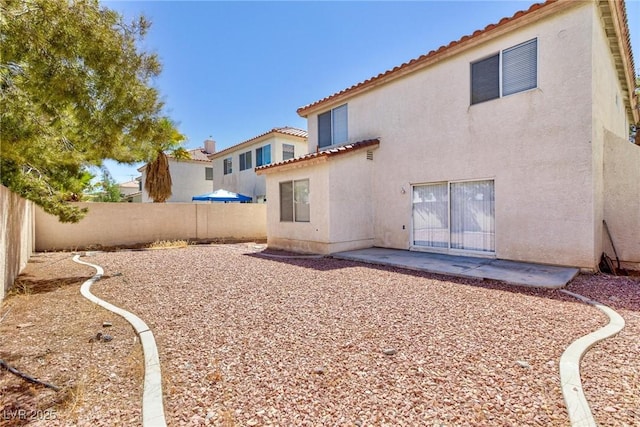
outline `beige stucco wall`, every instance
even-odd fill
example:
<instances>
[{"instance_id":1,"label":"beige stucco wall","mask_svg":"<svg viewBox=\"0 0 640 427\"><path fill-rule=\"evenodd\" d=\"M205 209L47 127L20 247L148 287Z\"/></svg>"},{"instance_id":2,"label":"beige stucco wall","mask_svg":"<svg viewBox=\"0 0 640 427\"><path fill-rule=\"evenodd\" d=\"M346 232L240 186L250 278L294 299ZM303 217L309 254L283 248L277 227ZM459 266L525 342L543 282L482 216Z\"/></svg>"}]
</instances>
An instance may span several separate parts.
<instances>
[{"instance_id":1,"label":"beige stucco wall","mask_svg":"<svg viewBox=\"0 0 640 427\"><path fill-rule=\"evenodd\" d=\"M610 132L605 132L604 151L604 218L611 234L615 248L624 268L640 269L640 147ZM615 259L614 252L606 232L603 232L603 249L611 258Z\"/></svg>"},{"instance_id":2,"label":"beige stucco wall","mask_svg":"<svg viewBox=\"0 0 640 427\"><path fill-rule=\"evenodd\" d=\"M26 265L33 251L34 245L34 231L33 204L20 197L5 187L0 185L0 260L0 302L3 300L6 292Z\"/></svg>"},{"instance_id":3,"label":"beige stucco wall","mask_svg":"<svg viewBox=\"0 0 640 427\"><path fill-rule=\"evenodd\" d=\"M411 245L411 185L446 181L495 179L496 209L496 257L508 259L594 268L596 264L594 223L595 207L591 108L592 27L594 23L595 4L576 2L574 6L534 25L524 26L413 74L348 99L349 140L353 142L375 137L382 138L377 152L373 186L375 246L409 249ZM538 88L470 106L470 63L530 39L538 38ZM315 150L317 142L317 113L308 116L309 150Z\"/></svg>"},{"instance_id":4,"label":"beige stucco wall","mask_svg":"<svg viewBox=\"0 0 640 427\"><path fill-rule=\"evenodd\" d=\"M267 194L270 200L267 216L268 247L273 248L313 253L328 254L348 250L371 247L374 241L372 199L374 160L366 159L367 149L363 149L329 158L322 158L264 171L267 184ZM310 195L310 222L280 222L279 185L282 181L309 179ZM375 147L369 149L375 153Z\"/></svg>"},{"instance_id":5,"label":"beige stucco wall","mask_svg":"<svg viewBox=\"0 0 640 427\"><path fill-rule=\"evenodd\" d=\"M298 164L278 168L267 173L266 184L266 191L269 202L267 204L267 243L270 248L289 250L306 253L329 253L329 189L329 166L325 159L312 162L305 162L307 167L302 167ZM309 179L309 196L310 222L280 222L279 187L280 182Z\"/></svg>"},{"instance_id":6,"label":"beige stucco wall","mask_svg":"<svg viewBox=\"0 0 640 427\"><path fill-rule=\"evenodd\" d=\"M256 141L246 145L241 145L236 148L225 153L221 153L216 157L213 158L214 178L213 183L214 189L223 189L252 197L257 201L256 198L266 195L266 182L264 176L260 176L255 173L256 161L256 149L271 144L271 162L276 163L283 160L283 144L289 144L294 145L294 153L296 157L307 154L307 143L300 138L278 134L270 134L265 137L256 139ZM251 150L252 163L252 167L246 170L240 171L239 164L239 155L247 152ZM224 169L223 165L224 159L232 157L232 173L224 176Z\"/></svg>"},{"instance_id":7,"label":"beige stucco wall","mask_svg":"<svg viewBox=\"0 0 640 427\"><path fill-rule=\"evenodd\" d=\"M329 161L329 192L330 208L329 213L330 225L329 234L331 244L327 253L371 247L374 242L373 181L373 174L375 169L376 147L361 149L349 154L331 157ZM373 160L367 160L367 151L373 151Z\"/></svg>"},{"instance_id":8,"label":"beige stucco wall","mask_svg":"<svg viewBox=\"0 0 640 427\"><path fill-rule=\"evenodd\" d=\"M637 186L630 184L628 180L638 179L640 171L639 152L628 140L629 132L629 123L633 120L625 111L625 105L623 101L623 89L620 83L606 34L601 25L594 25L592 35L592 74L591 88L593 93L592 112L593 121L592 132L592 150L594 205L594 222L593 226L594 244L594 257L597 262L604 251L613 257L611 246L603 228L603 218L611 228L615 228L624 241L626 255L630 260L638 257L637 252L640 248L640 242L634 252L629 245L630 241L637 238L640 231L640 223L635 223L635 228L625 228L634 224L640 213L637 202L640 195ZM593 7L592 18L595 24L601 18L597 9ZM624 198L628 199L626 203L621 203ZM630 156L625 159L623 152Z\"/></svg>"},{"instance_id":9,"label":"beige stucco wall","mask_svg":"<svg viewBox=\"0 0 640 427\"><path fill-rule=\"evenodd\" d=\"M41 251L82 248L100 246L106 247L131 245L162 240L258 239L262 240L266 238L266 206L257 204L219 203L202 204L190 203L138 204L132 203L78 203L78 207L89 207L89 214L77 224L65 224L58 222L57 218L45 213L39 208L35 208L36 237L36 250Z\"/></svg>"},{"instance_id":10,"label":"beige stucco wall","mask_svg":"<svg viewBox=\"0 0 640 427\"><path fill-rule=\"evenodd\" d=\"M213 180L205 180L205 167L211 167L210 162L200 161L191 161L187 160L181 161L170 159L169 164L170 173L172 178L172 196L166 201L171 203L176 202L191 202L192 196L213 192ZM143 185L142 192L142 203L154 202L149 198L148 194ZM143 182L146 182L146 168L142 172Z\"/></svg>"}]
</instances>

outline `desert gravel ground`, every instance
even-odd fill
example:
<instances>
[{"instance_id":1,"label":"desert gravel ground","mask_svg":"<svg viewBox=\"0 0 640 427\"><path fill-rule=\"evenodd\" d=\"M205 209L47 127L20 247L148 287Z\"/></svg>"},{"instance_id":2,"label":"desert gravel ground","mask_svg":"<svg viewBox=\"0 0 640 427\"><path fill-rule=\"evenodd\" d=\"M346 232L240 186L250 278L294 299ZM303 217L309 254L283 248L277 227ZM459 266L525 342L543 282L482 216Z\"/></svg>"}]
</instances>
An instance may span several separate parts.
<instances>
[{"instance_id":1,"label":"desert gravel ground","mask_svg":"<svg viewBox=\"0 0 640 427\"><path fill-rule=\"evenodd\" d=\"M558 360L570 342L606 324L607 318L599 311L558 291L526 289L491 281L474 281L332 259L294 259L266 257L260 245L236 244L147 251L99 253L83 259L103 266L106 276L93 287L94 294L138 315L151 327L157 342L162 366L166 414L169 425L309 425L394 425L569 425L559 385ZM103 310L75 298L80 283L94 271L70 262L71 254L38 254L27 269L46 264L53 276L79 279L54 291L7 297L0 313L0 355L38 377L69 387L63 399L43 387L24 387L16 376L0 372L0 408L15 407L14 399L21 395L30 399L22 407L55 408L58 425L134 425L140 421L140 347L131 328ZM592 348L581 364L585 390L599 425L640 425L640 347L640 279L581 274L568 288L615 308L628 322L623 333ZM111 342L87 343L89 338L102 329L103 320L113 321ZM68 393L80 387L85 393L77 399ZM41 363L37 357L49 348L49 354ZM72 338L61 344L64 329ZM30 322L35 325L21 329L17 325ZM34 419L32 425L51 425Z\"/></svg>"}]
</instances>

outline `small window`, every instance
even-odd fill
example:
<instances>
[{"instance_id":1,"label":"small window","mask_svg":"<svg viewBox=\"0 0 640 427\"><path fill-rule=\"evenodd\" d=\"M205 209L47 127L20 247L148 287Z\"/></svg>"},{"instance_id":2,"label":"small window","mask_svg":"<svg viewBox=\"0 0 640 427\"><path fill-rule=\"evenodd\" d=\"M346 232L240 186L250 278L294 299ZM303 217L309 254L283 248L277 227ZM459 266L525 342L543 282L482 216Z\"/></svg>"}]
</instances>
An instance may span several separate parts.
<instances>
[{"instance_id":1,"label":"small window","mask_svg":"<svg viewBox=\"0 0 640 427\"><path fill-rule=\"evenodd\" d=\"M502 78L502 95L504 96L531 89L537 87L537 40L534 39L503 51L502 62L502 67L503 71Z\"/></svg>"},{"instance_id":2,"label":"small window","mask_svg":"<svg viewBox=\"0 0 640 427\"><path fill-rule=\"evenodd\" d=\"M280 220L283 222L310 222L309 186L309 179L303 180L280 182Z\"/></svg>"},{"instance_id":3,"label":"small window","mask_svg":"<svg viewBox=\"0 0 640 427\"><path fill-rule=\"evenodd\" d=\"M286 160L291 159L295 157L295 146L291 144L283 144L282 147L283 150L282 155L282 161Z\"/></svg>"},{"instance_id":4,"label":"small window","mask_svg":"<svg viewBox=\"0 0 640 427\"><path fill-rule=\"evenodd\" d=\"M232 172L232 159L230 156L229 158L225 158L223 162L224 170L224 175L231 174Z\"/></svg>"},{"instance_id":5,"label":"small window","mask_svg":"<svg viewBox=\"0 0 640 427\"><path fill-rule=\"evenodd\" d=\"M205 167L205 180L213 180L213 168L211 167Z\"/></svg>"},{"instance_id":6,"label":"small window","mask_svg":"<svg viewBox=\"0 0 640 427\"><path fill-rule=\"evenodd\" d=\"M531 89L537 87L537 39L533 39L516 46L506 49L499 53L471 64L471 105Z\"/></svg>"},{"instance_id":7,"label":"small window","mask_svg":"<svg viewBox=\"0 0 640 427\"><path fill-rule=\"evenodd\" d=\"M239 166L241 171L244 170L252 168L252 158L251 154L253 152L250 151L240 154L239 159Z\"/></svg>"},{"instance_id":8,"label":"small window","mask_svg":"<svg viewBox=\"0 0 640 427\"><path fill-rule=\"evenodd\" d=\"M499 63L499 54L471 64L472 94L471 104L475 104L493 99L499 98L500 94Z\"/></svg>"},{"instance_id":9,"label":"small window","mask_svg":"<svg viewBox=\"0 0 640 427\"><path fill-rule=\"evenodd\" d=\"M271 145L269 144L264 146L257 149L256 150L256 167L267 165L271 163Z\"/></svg>"},{"instance_id":10,"label":"small window","mask_svg":"<svg viewBox=\"0 0 640 427\"><path fill-rule=\"evenodd\" d=\"M343 143L348 141L348 114L347 103L319 115L318 116L318 147L324 147Z\"/></svg>"}]
</instances>

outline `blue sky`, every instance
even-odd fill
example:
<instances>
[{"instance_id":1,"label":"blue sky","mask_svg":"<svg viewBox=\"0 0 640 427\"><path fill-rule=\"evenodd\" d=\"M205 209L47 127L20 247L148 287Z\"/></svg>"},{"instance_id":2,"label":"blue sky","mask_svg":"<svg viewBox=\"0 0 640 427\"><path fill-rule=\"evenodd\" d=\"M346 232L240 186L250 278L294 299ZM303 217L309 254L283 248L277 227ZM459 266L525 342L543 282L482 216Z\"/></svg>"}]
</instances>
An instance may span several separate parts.
<instances>
[{"instance_id":1,"label":"blue sky","mask_svg":"<svg viewBox=\"0 0 640 427\"><path fill-rule=\"evenodd\" d=\"M215 139L219 150L251 138L275 127L288 126L306 128L306 121L295 113L298 108L360 82L484 27L531 5L532 1L324 1L319 2L297 1L222 2L213 1L102 1L104 5L130 18L143 14L152 22L152 27L140 48L158 54L163 65L163 73L154 83L163 97L167 114L178 123L179 130L188 137L187 148L198 148L208 136ZM627 9L637 70L640 66L640 0L627 0ZM139 174L135 166L105 162L116 182L124 182Z\"/></svg>"}]
</instances>

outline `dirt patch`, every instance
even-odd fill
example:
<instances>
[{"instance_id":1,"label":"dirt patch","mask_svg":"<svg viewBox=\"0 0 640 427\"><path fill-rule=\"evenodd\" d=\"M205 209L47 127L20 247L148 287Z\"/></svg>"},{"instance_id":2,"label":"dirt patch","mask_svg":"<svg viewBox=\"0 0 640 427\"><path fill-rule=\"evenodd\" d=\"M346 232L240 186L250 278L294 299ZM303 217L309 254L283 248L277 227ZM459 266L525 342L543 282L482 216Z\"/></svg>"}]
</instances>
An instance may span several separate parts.
<instances>
[{"instance_id":1,"label":"dirt patch","mask_svg":"<svg viewBox=\"0 0 640 427\"><path fill-rule=\"evenodd\" d=\"M38 384L31 384L4 369L0 369L0 426L43 425L140 425L140 404L142 392L143 361L141 347L133 330L127 322L84 299L79 292L80 285L96 272L92 269L73 262L71 253L47 253L34 256L4 301L0 313L0 358L13 367L23 373L59 387L61 391L55 391ZM114 338L109 343L93 339L98 332L109 334ZM111 322L112 327L102 327L105 321ZM126 418L120 418L120 413L128 414Z\"/></svg>"}]
</instances>

